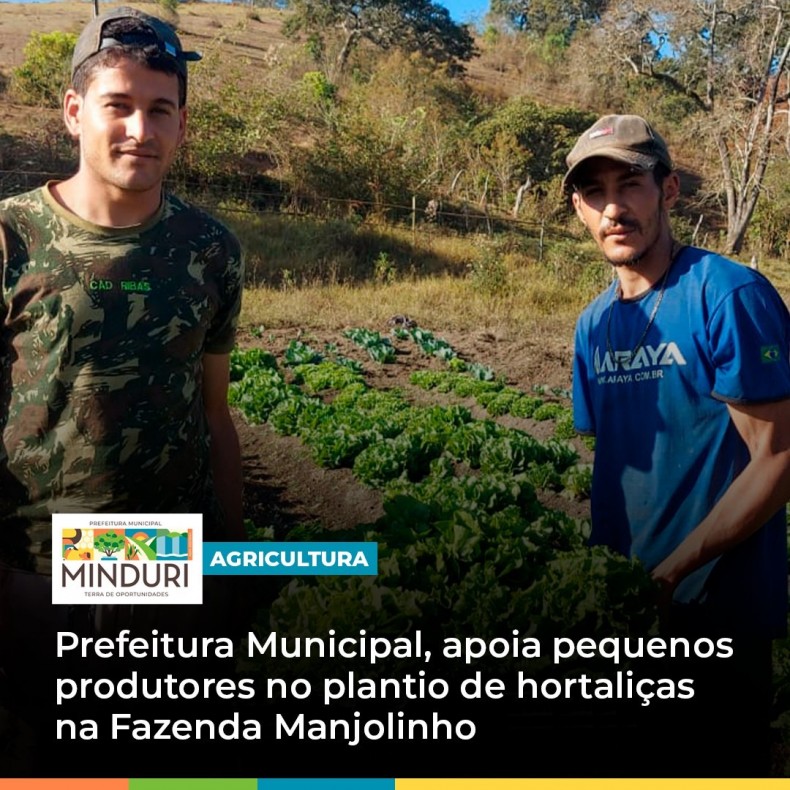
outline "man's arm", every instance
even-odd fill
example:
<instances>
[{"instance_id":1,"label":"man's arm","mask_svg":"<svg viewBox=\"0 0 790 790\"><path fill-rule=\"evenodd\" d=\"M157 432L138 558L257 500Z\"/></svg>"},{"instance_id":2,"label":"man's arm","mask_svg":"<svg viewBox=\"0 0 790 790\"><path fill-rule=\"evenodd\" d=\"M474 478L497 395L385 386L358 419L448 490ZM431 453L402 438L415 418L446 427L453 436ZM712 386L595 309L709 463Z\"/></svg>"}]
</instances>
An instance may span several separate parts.
<instances>
[{"instance_id":1,"label":"man's arm","mask_svg":"<svg viewBox=\"0 0 790 790\"><path fill-rule=\"evenodd\" d=\"M707 516L665 560L654 569L653 577L661 583L668 599L679 582L689 574L728 549L744 540L756 531L784 504L790 500L790 398L776 403L728 405L731 419L747 446L750 454L750 461Z\"/></svg>"},{"instance_id":2,"label":"man's arm","mask_svg":"<svg viewBox=\"0 0 790 790\"><path fill-rule=\"evenodd\" d=\"M225 526L226 538L230 540L246 540L243 524L242 493L242 467L239 440L228 406L228 394L230 354L205 354L203 356L203 396L205 412L209 427L211 447L211 464L215 490L225 514Z\"/></svg>"}]
</instances>

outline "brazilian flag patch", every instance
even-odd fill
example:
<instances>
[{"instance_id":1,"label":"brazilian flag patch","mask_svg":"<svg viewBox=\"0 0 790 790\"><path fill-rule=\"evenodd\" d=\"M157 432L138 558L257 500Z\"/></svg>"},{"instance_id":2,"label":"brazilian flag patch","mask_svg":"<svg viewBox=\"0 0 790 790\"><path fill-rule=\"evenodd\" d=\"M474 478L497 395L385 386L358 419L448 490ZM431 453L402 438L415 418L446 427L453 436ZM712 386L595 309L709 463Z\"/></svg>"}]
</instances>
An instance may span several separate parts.
<instances>
[{"instance_id":1,"label":"brazilian flag patch","mask_svg":"<svg viewBox=\"0 0 790 790\"><path fill-rule=\"evenodd\" d=\"M760 350L761 361L766 364L778 362L780 358L780 351L778 345L768 345L766 346L762 346Z\"/></svg>"}]
</instances>

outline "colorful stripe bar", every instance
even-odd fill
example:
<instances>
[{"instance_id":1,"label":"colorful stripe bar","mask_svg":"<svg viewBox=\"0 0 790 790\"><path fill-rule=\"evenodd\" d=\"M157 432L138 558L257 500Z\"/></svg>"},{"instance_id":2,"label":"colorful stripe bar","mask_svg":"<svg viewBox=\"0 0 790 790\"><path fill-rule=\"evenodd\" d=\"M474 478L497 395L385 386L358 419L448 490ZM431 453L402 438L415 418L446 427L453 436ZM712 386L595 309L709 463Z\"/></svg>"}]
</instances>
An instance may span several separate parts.
<instances>
[{"instance_id":1,"label":"colorful stripe bar","mask_svg":"<svg viewBox=\"0 0 790 790\"><path fill-rule=\"evenodd\" d=\"M50 778L46 779L26 778L11 778L9 779L0 779L0 790L128 790L130 780L113 778L107 779L93 778L89 779L67 778Z\"/></svg>"},{"instance_id":2,"label":"colorful stripe bar","mask_svg":"<svg viewBox=\"0 0 790 790\"><path fill-rule=\"evenodd\" d=\"M243 779L209 778L198 779L192 778L187 779L171 778L146 778L142 779L130 779L128 790L257 790L258 784L258 779Z\"/></svg>"},{"instance_id":3,"label":"colorful stripe bar","mask_svg":"<svg viewBox=\"0 0 790 790\"><path fill-rule=\"evenodd\" d=\"M396 779L395 790L687 790L790 790L790 779L778 778L598 778L568 778L508 779L488 778L466 779Z\"/></svg>"},{"instance_id":4,"label":"colorful stripe bar","mask_svg":"<svg viewBox=\"0 0 790 790\"><path fill-rule=\"evenodd\" d=\"M258 779L258 790L395 790L396 780L392 779L378 779L351 778L347 779Z\"/></svg>"},{"instance_id":5,"label":"colorful stripe bar","mask_svg":"<svg viewBox=\"0 0 790 790\"><path fill-rule=\"evenodd\" d=\"M139 779L97 778L84 779L68 778L27 779L23 778L0 778L0 790L790 790L790 778L636 778L510 779L488 778L463 779L437 778L424 779L308 778L237 779L219 778L143 778Z\"/></svg>"}]
</instances>

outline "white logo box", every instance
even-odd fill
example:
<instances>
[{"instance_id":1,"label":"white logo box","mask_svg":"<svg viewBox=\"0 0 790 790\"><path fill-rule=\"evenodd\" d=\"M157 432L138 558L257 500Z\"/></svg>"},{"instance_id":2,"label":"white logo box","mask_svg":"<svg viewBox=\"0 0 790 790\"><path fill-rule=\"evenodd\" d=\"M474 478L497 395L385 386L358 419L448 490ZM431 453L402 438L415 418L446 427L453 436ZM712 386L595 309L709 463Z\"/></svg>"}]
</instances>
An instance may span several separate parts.
<instances>
[{"instance_id":1,"label":"white logo box","mask_svg":"<svg viewBox=\"0 0 790 790\"><path fill-rule=\"evenodd\" d=\"M52 515L52 604L201 604L203 591L203 565L202 514L117 514L67 513Z\"/></svg>"}]
</instances>

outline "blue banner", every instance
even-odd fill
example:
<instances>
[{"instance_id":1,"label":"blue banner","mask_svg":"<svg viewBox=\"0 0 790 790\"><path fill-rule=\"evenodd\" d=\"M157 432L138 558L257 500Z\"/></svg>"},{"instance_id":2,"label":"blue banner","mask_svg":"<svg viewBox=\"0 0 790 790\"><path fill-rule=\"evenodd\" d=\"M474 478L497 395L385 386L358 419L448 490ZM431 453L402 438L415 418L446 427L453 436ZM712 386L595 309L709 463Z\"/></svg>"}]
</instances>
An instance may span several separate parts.
<instances>
[{"instance_id":1,"label":"blue banner","mask_svg":"<svg viewBox=\"0 0 790 790\"><path fill-rule=\"evenodd\" d=\"M371 542L204 542L203 547L203 575L376 575L378 571L378 544Z\"/></svg>"}]
</instances>

